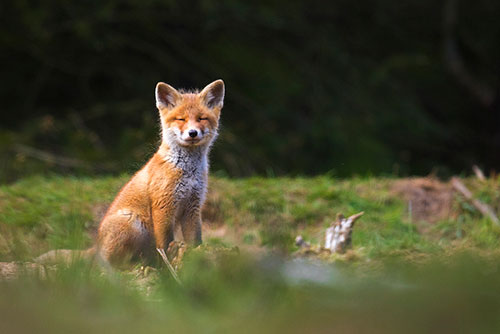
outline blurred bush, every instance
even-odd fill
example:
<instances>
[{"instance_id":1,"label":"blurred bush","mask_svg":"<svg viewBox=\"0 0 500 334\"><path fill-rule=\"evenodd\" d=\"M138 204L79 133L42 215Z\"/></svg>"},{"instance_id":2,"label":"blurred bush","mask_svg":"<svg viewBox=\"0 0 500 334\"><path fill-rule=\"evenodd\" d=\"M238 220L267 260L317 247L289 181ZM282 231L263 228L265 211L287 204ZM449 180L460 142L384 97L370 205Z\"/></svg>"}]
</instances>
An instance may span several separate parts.
<instances>
[{"instance_id":1,"label":"blurred bush","mask_svg":"<svg viewBox=\"0 0 500 334\"><path fill-rule=\"evenodd\" d=\"M396 3L388 0L373 2L330 1L182 1L148 0L71 2L54 0L41 2L11 0L0 3L0 17L3 23L0 33L0 66L2 77L0 84L0 180L10 180L29 173L51 170L84 173L130 171L136 169L154 151L159 138L153 92L156 82L165 81L176 87L201 88L216 78L224 78L227 88L227 97L222 119L223 128L212 158L213 169L234 176L256 174L310 174L330 172L340 175L375 173L422 174L436 167L443 173L460 171L477 162L487 169L499 167L500 129L500 114L496 96L486 105L477 99L465 83L448 71L443 56L443 4L439 2L410 0ZM500 43L499 2L479 0L459 4L456 23L452 30L457 52L462 58L464 67L493 92L498 91Z\"/></svg>"}]
</instances>

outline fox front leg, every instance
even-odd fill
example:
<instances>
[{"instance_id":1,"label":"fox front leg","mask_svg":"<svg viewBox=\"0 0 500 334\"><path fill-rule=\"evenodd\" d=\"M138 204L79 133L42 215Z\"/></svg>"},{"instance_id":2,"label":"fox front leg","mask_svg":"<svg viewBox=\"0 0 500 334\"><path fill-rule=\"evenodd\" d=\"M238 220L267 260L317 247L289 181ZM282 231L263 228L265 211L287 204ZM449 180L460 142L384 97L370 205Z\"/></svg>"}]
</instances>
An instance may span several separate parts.
<instances>
[{"instance_id":1,"label":"fox front leg","mask_svg":"<svg viewBox=\"0 0 500 334\"><path fill-rule=\"evenodd\" d=\"M181 285L181 281L179 279L175 270L168 259L166 254L166 250L170 242L174 240L174 231L173 216L165 216L164 213L159 210L153 212L153 216L154 230L156 249L159 254L177 283Z\"/></svg>"},{"instance_id":2,"label":"fox front leg","mask_svg":"<svg viewBox=\"0 0 500 334\"><path fill-rule=\"evenodd\" d=\"M193 198L190 202L190 205L183 210L178 220L181 226L182 234L185 242L189 245L193 246L197 246L202 243L201 212L201 200L197 198Z\"/></svg>"},{"instance_id":3,"label":"fox front leg","mask_svg":"<svg viewBox=\"0 0 500 334\"><path fill-rule=\"evenodd\" d=\"M160 210L154 210L152 216L153 220L153 224L155 243L157 249L161 249L166 250L170 242L174 240L174 228L173 215L165 215L165 213Z\"/></svg>"}]
</instances>

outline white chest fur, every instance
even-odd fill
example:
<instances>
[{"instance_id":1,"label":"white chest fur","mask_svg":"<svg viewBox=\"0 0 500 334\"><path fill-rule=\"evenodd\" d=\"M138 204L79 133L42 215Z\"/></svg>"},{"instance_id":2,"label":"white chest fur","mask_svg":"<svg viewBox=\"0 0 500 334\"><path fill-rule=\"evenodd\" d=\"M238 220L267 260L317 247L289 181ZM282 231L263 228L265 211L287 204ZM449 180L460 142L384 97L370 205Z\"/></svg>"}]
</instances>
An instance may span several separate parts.
<instances>
[{"instance_id":1,"label":"white chest fur","mask_svg":"<svg viewBox=\"0 0 500 334\"><path fill-rule=\"evenodd\" d=\"M207 159L208 148L204 147L174 147L165 158L165 160L171 163L176 167L182 170L182 175L175 188L174 193L175 201L179 204L186 202L186 204L190 204L195 201L201 204L204 200L207 184L206 177L208 170L208 157Z\"/></svg>"}]
</instances>

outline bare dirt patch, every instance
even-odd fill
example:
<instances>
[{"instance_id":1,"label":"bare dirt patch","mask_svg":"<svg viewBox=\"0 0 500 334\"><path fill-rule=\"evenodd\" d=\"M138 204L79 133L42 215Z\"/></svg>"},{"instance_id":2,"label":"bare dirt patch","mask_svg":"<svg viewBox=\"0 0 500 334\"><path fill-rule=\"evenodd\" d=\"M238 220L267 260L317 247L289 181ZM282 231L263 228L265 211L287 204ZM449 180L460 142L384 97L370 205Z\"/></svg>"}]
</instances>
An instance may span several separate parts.
<instances>
[{"instance_id":1,"label":"bare dirt patch","mask_svg":"<svg viewBox=\"0 0 500 334\"><path fill-rule=\"evenodd\" d=\"M394 183L391 190L398 196L402 196L408 203L408 207L411 211L412 220L416 222L423 222L434 223L441 220L450 218L452 213L453 197L453 190L450 184L442 182L436 178L427 177L425 178L412 178L399 180Z\"/></svg>"},{"instance_id":2,"label":"bare dirt patch","mask_svg":"<svg viewBox=\"0 0 500 334\"><path fill-rule=\"evenodd\" d=\"M202 215L204 224L210 225L210 227L215 228L225 224L223 222L224 220L221 208L222 199L220 193L215 191L211 191L205 202L202 208Z\"/></svg>"}]
</instances>

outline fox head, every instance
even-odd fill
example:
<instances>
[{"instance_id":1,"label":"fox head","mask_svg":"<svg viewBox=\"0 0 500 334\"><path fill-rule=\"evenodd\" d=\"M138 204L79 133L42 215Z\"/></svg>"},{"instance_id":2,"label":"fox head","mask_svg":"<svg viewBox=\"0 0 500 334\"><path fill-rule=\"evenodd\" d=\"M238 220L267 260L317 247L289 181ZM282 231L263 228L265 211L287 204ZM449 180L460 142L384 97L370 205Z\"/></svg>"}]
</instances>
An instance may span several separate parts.
<instances>
[{"instance_id":1,"label":"fox head","mask_svg":"<svg viewBox=\"0 0 500 334\"><path fill-rule=\"evenodd\" d=\"M188 92L178 91L168 84L161 82L156 85L156 105L159 111L161 121L163 142L170 146L192 147L201 146L209 146L217 136L220 113L223 105L225 91L224 82L221 80L216 80L207 86L200 92Z\"/></svg>"}]
</instances>

